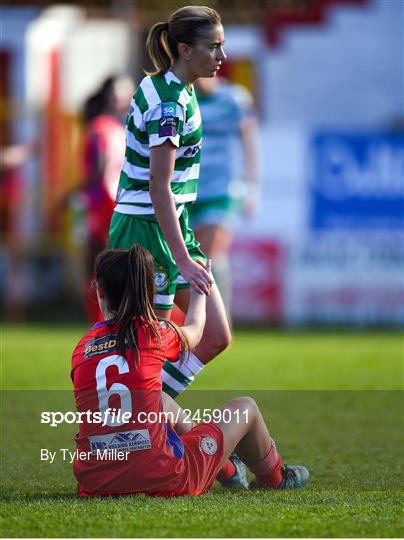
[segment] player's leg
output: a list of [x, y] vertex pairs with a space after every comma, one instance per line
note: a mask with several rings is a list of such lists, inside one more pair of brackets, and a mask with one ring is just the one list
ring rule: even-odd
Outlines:
[[[212, 284], [210, 293], [206, 301], [206, 322], [202, 338], [194, 353], [204, 366], [206, 364], [227, 348], [231, 341], [231, 333], [224, 306], [220, 293], [216, 284]], [[189, 289], [182, 289], [176, 291], [175, 302], [184, 313], [186, 313], [189, 305]]]
[[196, 204], [190, 206], [190, 224], [195, 232], [195, 236], [201, 247], [201, 249], [212, 262], [213, 273], [223, 300], [229, 320], [230, 320], [232, 283], [229, 253], [232, 240], [234, 227], [236, 226], [238, 213], [238, 202], [231, 197], [227, 196], [222, 196], [203, 200], [198, 200]]
[[[229, 344], [231, 340], [231, 334], [224, 307], [217, 285], [213, 284], [209, 295], [206, 302], [206, 321], [204, 330], [201, 341], [195, 349], [184, 359], [180, 359], [176, 362], [166, 362], [163, 367], [163, 391], [175, 398], [191, 384], [206, 364], [226, 348]], [[176, 291], [175, 301], [182, 311], [187, 312], [189, 301], [189, 289], [181, 289]]]
[[273, 489], [296, 488], [304, 486], [308, 482], [309, 475], [308, 470], [301, 466], [283, 466], [275, 444], [269, 434], [260, 412], [253, 399], [246, 397], [242, 397], [231, 401], [220, 407], [221, 414], [219, 418], [216, 410], [212, 415], [214, 420], [205, 424], [200, 424], [181, 437], [188, 454], [189, 469], [188, 473], [189, 483], [189, 493], [198, 494], [209, 490], [218, 472], [234, 449], [255, 475], [256, 479], [252, 484], [254, 488]]
[[231, 230], [217, 225], [202, 225], [195, 230], [195, 235], [201, 246], [202, 251], [212, 260], [212, 267], [214, 276], [218, 287], [221, 294], [228, 318], [230, 320], [231, 306], [231, 290], [232, 286], [231, 275], [231, 270], [229, 256], [229, 252], [233, 234]]
[[221, 407], [222, 417], [216, 423], [222, 431], [224, 448], [222, 461], [224, 462], [234, 450], [240, 458], [255, 475], [254, 487], [272, 488], [279, 489], [301, 487], [307, 483], [309, 476], [307, 469], [301, 466], [282, 466], [282, 460], [277, 450], [275, 442], [270, 436], [260, 411], [255, 401], [248, 397], [242, 397], [230, 401]]
[[[233, 487], [247, 489], [248, 485], [245, 472], [245, 466], [239, 461], [238, 457], [233, 456], [223, 462], [223, 464], [216, 478], [224, 487]], [[189, 432], [195, 425], [189, 415], [185, 412], [181, 408], [174, 399], [164, 392], [162, 392], [162, 403], [164, 411], [169, 413], [169, 418], [176, 432], [180, 436]]]
[[[195, 349], [187, 357], [183, 362], [165, 363], [163, 367], [163, 390], [168, 393], [174, 398], [189, 386], [206, 364], [221, 352], [231, 343], [231, 333], [222, 299], [217, 286], [213, 283], [206, 304], [206, 323], [201, 341]], [[188, 252], [193, 259], [204, 263], [208, 260], [205, 255], [200, 249], [199, 244], [196, 240], [193, 232], [188, 225], [187, 212], [185, 208], [183, 214], [180, 218], [180, 225]], [[175, 301], [176, 305], [186, 314], [189, 303], [189, 285], [184, 280], [181, 275], [177, 275]]]
[[186, 415], [182, 409], [174, 399], [170, 396], [164, 392], [162, 392], [162, 402], [163, 408], [165, 412], [169, 413], [169, 418], [177, 434], [181, 436], [182, 435], [189, 432], [194, 426], [193, 422], [188, 415]]

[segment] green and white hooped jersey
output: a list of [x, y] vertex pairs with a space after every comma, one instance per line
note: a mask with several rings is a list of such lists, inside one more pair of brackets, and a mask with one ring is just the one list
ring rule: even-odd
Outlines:
[[168, 139], [177, 147], [174, 171], [171, 181], [171, 188], [177, 211], [177, 216], [181, 214], [185, 203], [191, 202], [196, 199], [200, 162], [200, 154], [202, 134], [201, 117], [195, 93], [180, 81], [172, 72], [169, 71], [162, 76], [148, 76], [143, 79], [132, 100], [126, 123], [126, 150], [121, 172], [115, 210], [120, 213], [140, 216], [155, 220], [155, 214], [149, 191], [150, 161], [150, 148], [162, 144]]

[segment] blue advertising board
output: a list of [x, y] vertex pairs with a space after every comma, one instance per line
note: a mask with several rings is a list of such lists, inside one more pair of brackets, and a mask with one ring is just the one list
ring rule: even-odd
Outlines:
[[318, 230], [404, 230], [404, 134], [359, 134], [319, 133], [312, 139], [312, 169], [310, 179], [311, 229]]

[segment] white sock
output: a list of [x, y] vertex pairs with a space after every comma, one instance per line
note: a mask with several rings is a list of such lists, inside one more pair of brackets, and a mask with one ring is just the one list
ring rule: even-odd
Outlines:
[[187, 388], [194, 380], [196, 375], [202, 370], [204, 366], [196, 356], [191, 352], [182, 359], [175, 362], [165, 362], [163, 366], [162, 376], [163, 382], [163, 390], [171, 396], [175, 398]]

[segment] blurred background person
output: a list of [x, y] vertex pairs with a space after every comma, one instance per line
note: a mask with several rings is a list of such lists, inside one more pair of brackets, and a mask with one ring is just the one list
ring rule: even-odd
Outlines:
[[212, 261], [214, 274], [224, 301], [228, 317], [230, 318], [232, 281], [229, 254], [234, 231], [241, 213], [250, 218], [254, 213], [257, 206], [259, 189], [257, 143], [257, 121], [251, 93], [243, 86], [229, 81], [223, 78], [199, 78], [195, 84], [204, 127], [198, 199], [189, 207], [191, 223], [202, 249]]
[[24, 164], [33, 154], [39, 150], [39, 145], [35, 140], [30, 142], [6, 146], [0, 148], [0, 171], [2, 174], [2, 185], [5, 178], [4, 173], [8, 172]]
[[5, 318], [8, 322], [20, 323], [24, 321], [26, 314], [27, 279], [27, 262], [24, 253], [24, 246], [21, 236], [21, 222], [19, 213], [21, 207], [24, 203], [24, 188], [23, 167], [30, 159], [40, 151], [40, 145], [34, 140], [26, 143], [12, 144], [0, 147], [0, 229], [4, 235], [9, 256], [5, 261], [4, 284], [0, 289], [3, 294], [3, 310]]
[[91, 283], [95, 259], [98, 253], [107, 246], [109, 226], [115, 204], [115, 199], [125, 147], [125, 136], [124, 117], [129, 107], [130, 101], [134, 92], [134, 84], [128, 76], [111, 76], [106, 79], [98, 90], [86, 100], [83, 109], [83, 119], [85, 123], [83, 158], [83, 186], [79, 195], [79, 203], [84, 206], [86, 229], [86, 246], [85, 250], [87, 283], [85, 290], [85, 307], [88, 318], [92, 321], [97, 321], [101, 315]]

